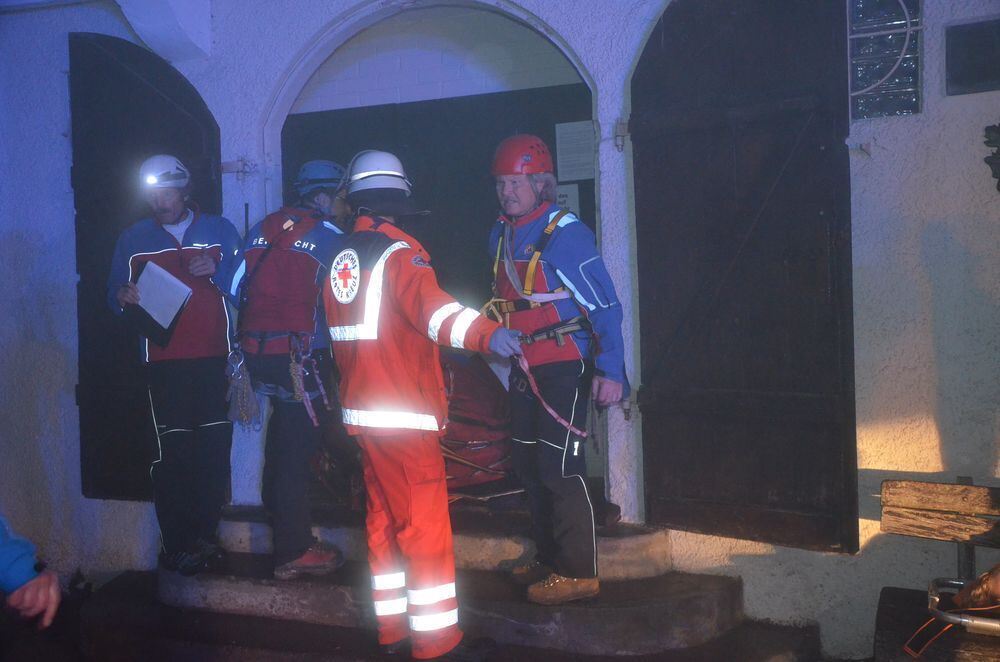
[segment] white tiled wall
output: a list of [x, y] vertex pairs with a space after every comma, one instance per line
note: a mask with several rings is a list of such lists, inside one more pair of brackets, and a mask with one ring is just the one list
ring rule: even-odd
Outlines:
[[339, 48], [316, 72], [307, 83], [291, 112], [297, 113], [444, 98], [576, 83], [582, 80], [569, 61], [547, 40], [527, 27], [498, 14], [464, 8], [442, 7], [403, 12], [362, 32]]

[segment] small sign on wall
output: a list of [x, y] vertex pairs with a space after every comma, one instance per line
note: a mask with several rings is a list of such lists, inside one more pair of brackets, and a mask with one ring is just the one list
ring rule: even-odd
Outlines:
[[594, 126], [591, 120], [555, 124], [557, 161], [557, 173], [559, 181], [569, 181], [589, 179], [594, 179], [595, 142], [594, 137]]
[[579, 188], [578, 184], [560, 184], [557, 188], [557, 198], [556, 203], [560, 208], [567, 209], [579, 216], [580, 212], [579, 201]]

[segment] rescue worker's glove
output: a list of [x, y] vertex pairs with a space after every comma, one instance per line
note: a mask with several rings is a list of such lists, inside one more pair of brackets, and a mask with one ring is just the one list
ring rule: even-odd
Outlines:
[[500, 326], [491, 336], [489, 342], [489, 348], [491, 352], [503, 358], [507, 358], [521, 354], [520, 333]]

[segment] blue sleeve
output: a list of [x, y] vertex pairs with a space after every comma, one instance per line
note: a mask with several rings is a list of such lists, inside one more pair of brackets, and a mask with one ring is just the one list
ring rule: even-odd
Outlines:
[[13, 535], [10, 531], [5, 520], [0, 516], [0, 592], [10, 594], [38, 575], [35, 569], [36, 560], [34, 546], [28, 541]]
[[573, 293], [575, 301], [584, 311], [591, 323], [596, 341], [595, 370], [597, 375], [606, 377], [622, 384], [626, 383], [624, 368], [624, 347], [622, 332], [623, 311], [610, 276], [596, 248], [596, 241], [592, 231], [579, 221], [575, 220], [557, 230], [544, 254], [546, 261], [554, 268], [561, 282]]
[[[239, 243], [240, 249], [233, 264], [232, 272], [227, 277], [227, 282], [224, 288], [228, 296], [234, 307], [239, 308], [240, 303], [240, 288], [246, 275], [246, 253], [249, 249], [254, 238], [260, 235], [261, 231], [262, 222], [252, 227], [247, 234]], [[221, 283], [218, 284], [223, 287]]]
[[219, 239], [221, 251], [221, 260], [212, 279], [216, 286], [236, 304], [239, 281], [234, 289], [234, 278], [242, 279], [243, 255], [243, 241], [233, 224], [227, 218], [219, 218]]
[[117, 314], [122, 314], [122, 309], [117, 302], [116, 294], [121, 285], [125, 283], [129, 280], [129, 260], [130, 256], [126, 248], [127, 240], [124, 234], [119, 236], [114, 251], [107, 286], [107, 302], [112, 311]]

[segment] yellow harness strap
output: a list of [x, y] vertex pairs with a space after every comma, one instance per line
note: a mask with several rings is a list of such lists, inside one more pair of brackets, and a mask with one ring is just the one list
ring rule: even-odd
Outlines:
[[530, 259], [527, 269], [522, 291], [523, 295], [531, 295], [534, 290], [534, 285], [538, 263], [545, 248], [555, 229], [564, 216], [568, 214], [568, 210], [560, 210], [545, 228], [541, 239], [536, 247], [535, 251]]

